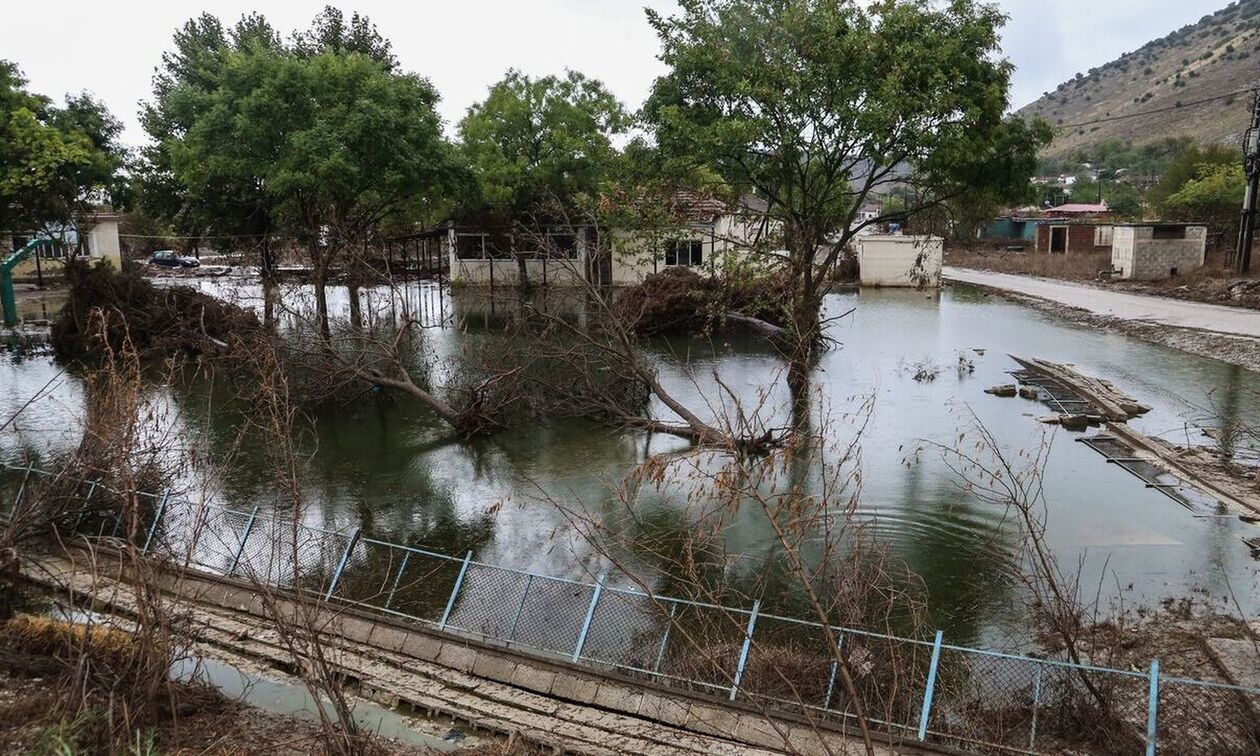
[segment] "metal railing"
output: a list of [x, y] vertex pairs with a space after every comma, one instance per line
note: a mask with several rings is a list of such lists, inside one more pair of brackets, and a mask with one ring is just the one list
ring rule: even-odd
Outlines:
[[1253, 753], [1260, 749], [1256, 712], [1260, 712], [1260, 689], [1167, 676], [1153, 660], [1148, 669], [1126, 670], [949, 645], [939, 630], [931, 640], [906, 638], [767, 613], [758, 600], [741, 608], [643, 592], [622, 576], [600, 575], [594, 582], [562, 578], [478, 562], [471, 551], [460, 556], [302, 523], [289, 516], [240, 511], [163, 494], [140, 494], [140, 516], [121, 518], [113, 490], [92, 481], [67, 481], [37, 467], [0, 464], [0, 512], [9, 518], [38, 496], [61, 496], [78, 504], [61, 508], [58, 528], [91, 538], [127, 538], [144, 551], [213, 573], [314, 592], [327, 601], [356, 606], [453, 633], [772, 710], [790, 711], [841, 723], [854, 717], [859, 702], [869, 721], [897, 737], [1000, 752], [1157, 752], [1185, 754]]

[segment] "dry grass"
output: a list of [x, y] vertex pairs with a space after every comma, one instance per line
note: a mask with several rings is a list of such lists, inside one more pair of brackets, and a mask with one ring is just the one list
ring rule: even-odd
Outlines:
[[1111, 269], [1109, 252], [1058, 254], [1041, 253], [1032, 251], [1014, 252], [990, 248], [964, 248], [954, 247], [946, 251], [945, 263], [951, 266], [1005, 273], [1023, 274], [1074, 281], [1097, 280], [1100, 271]]
[[100, 625], [82, 625], [47, 617], [30, 615], [19, 615], [0, 625], [0, 647], [37, 655], [50, 656], [61, 659], [71, 659], [77, 654], [86, 655], [108, 665], [119, 666], [124, 665], [133, 652], [136, 640], [134, 635], [112, 627]]

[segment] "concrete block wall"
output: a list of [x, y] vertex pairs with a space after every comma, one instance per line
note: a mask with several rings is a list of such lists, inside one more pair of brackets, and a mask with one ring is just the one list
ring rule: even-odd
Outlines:
[[1205, 264], [1207, 228], [1203, 226], [1187, 226], [1183, 238], [1165, 239], [1155, 238], [1155, 226], [1127, 226], [1116, 228], [1113, 239], [1112, 266], [1120, 280], [1154, 281], [1162, 280], [1200, 268]]
[[921, 236], [871, 235], [858, 239], [858, 249], [861, 285], [880, 287], [920, 287], [939, 288], [943, 259], [943, 240], [939, 237]]
[[[463, 259], [451, 257], [451, 280], [465, 284], [481, 286], [514, 286], [519, 283], [520, 271], [518, 261], [514, 259]], [[526, 274], [532, 284], [541, 285], [545, 280], [548, 284], [563, 285], [575, 285], [583, 279], [585, 261], [581, 259], [545, 259], [538, 258], [525, 260]]]

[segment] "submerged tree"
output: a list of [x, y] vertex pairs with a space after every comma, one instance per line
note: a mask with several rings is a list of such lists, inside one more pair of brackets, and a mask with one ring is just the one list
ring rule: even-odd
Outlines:
[[658, 80], [644, 112], [664, 150], [714, 166], [734, 186], [754, 190], [770, 203], [769, 213], [781, 226], [786, 255], [777, 255], [791, 272], [789, 383], [800, 398], [822, 336], [821, 305], [840, 257], [860, 230], [887, 218], [859, 219], [861, 207], [897, 186], [912, 185], [920, 209], [985, 186], [1026, 185], [1037, 146], [1047, 136], [1043, 128], [1005, 120], [1012, 65], [998, 58], [1002, 15], [991, 5], [959, 0], [940, 8], [926, 0], [878, 3], [868, 8], [841, 0], [683, 0], [681, 14], [671, 17], [647, 12], [663, 46], [660, 58], [671, 70]]
[[262, 16], [247, 16], [229, 32], [210, 15], [188, 23], [176, 36], [176, 51], [167, 54], [155, 84], [155, 101], [145, 108], [144, 124], [156, 143], [148, 154], [148, 180], [154, 207], [186, 228], [232, 237], [247, 236], [267, 240], [274, 232], [287, 232], [299, 238], [311, 259], [321, 331], [329, 333], [325, 288], [330, 272], [349, 247], [362, 243], [385, 218], [418, 217], [430, 206], [442, 202], [456, 172], [452, 153], [442, 136], [435, 88], [418, 75], [398, 72], [389, 45], [366, 19], [355, 16], [347, 29], [339, 12], [325, 9], [312, 28], [286, 47]]
[[[472, 106], [458, 127], [462, 150], [478, 181], [482, 202], [501, 223], [508, 227], [547, 204], [556, 202], [568, 207], [581, 200], [593, 198], [618, 159], [611, 138], [627, 129], [628, 119], [623, 107], [602, 83], [571, 70], [562, 77], [552, 76], [534, 79], [511, 69], [503, 80], [494, 85], [485, 101]], [[514, 248], [522, 284], [528, 283], [524, 257]]]

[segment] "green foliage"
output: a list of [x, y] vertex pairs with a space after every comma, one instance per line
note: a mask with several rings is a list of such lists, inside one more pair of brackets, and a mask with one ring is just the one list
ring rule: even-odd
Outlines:
[[48, 98], [26, 90], [26, 81], [15, 65], [0, 59], [0, 230], [17, 232], [37, 230], [49, 224], [67, 224], [94, 205], [123, 201], [122, 163], [124, 155], [118, 140], [122, 125], [98, 102], [87, 95], [69, 96], [64, 107], [55, 107]]
[[1064, 157], [1055, 160], [1043, 161], [1039, 170], [1044, 175], [1079, 174], [1086, 166], [1114, 174], [1122, 171], [1131, 176], [1144, 177], [1153, 177], [1161, 175], [1169, 165], [1193, 146], [1193, 140], [1188, 137], [1169, 137], [1140, 145], [1116, 139], [1105, 140], [1094, 145], [1083, 147]]
[[418, 219], [445, 201], [460, 177], [452, 151], [442, 137], [435, 90], [424, 78], [398, 72], [390, 47], [367, 20], [356, 15], [347, 26], [340, 12], [328, 8], [287, 47], [262, 15], [245, 16], [230, 30], [209, 14], [188, 22], [175, 36], [175, 49], [165, 55], [155, 83], [154, 100], [145, 107], [143, 122], [154, 143], [146, 153], [143, 183], [147, 210], [189, 232], [229, 236], [267, 234], [282, 230], [335, 246], [358, 239], [388, 219]]
[[[922, 201], [933, 203], [974, 190], [979, 181], [1027, 185], [1028, 176], [1003, 175], [1004, 169], [1029, 166], [1042, 126], [1028, 127], [1005, 121], [1011, 65], [998, 58], [1001, 15], [993, 6], [962, 0], [942, 6], [922, 0], [875, 4], [867, 10], [857, 4], [792, 0], [770, 3], [753, 0], [683, 0], [679, 16], [666, 18], [649, 10], [649, 18], [663, 45], [661, 58], [670, 71], [657, 81], [644, 111], [662, 149], [670, 155], [685, 155], [714, 168], [737, 190], [753, 189], [770, 201], [770, 213], [782, 222], [794, 269], [804, 274], [819, 246], [839, 236], [841, 248], [855, 230], [854, 217], [865, 201], [905, 182], [912, 171]], [[821, 265], [824, 274], [838, 256], [834, 255]]]
[[1166, 212], [1169, 217], [1187, 221], [1208, 223], [1213, 229], [1236, 229], [1246, 185], [1246, 177], [1242, 164], [1204, 163], [1197, 167], [1195, 177], [1186, 182], [1180, 190], [1168, 197], [1165, 203]]
[[1171, 215], [1170, 198], [1185, 188], [1187, 184], [1201, 175], [1205, 166], [1216, 166], [1241, 165], [1241, 156], [1237, 150], [1218, 145], [1212, 145], [1205, 147], [1189, 146], [1167, 165], [1160, 179], [1148, 192], [1147, 200], [1163, 214]]
[[562, 77], [550, 76], [534, 79], [512, 69], [503, 79], [492, 87], [486, 100], [471, 107], [459, 126], [460, 147], [475, 173], [483, 202], [510, 215], [530, 211], [542, 203], [554, 200], [566, 205], [595, 195], [601, 183], [607, 179], [618, 157], [611, 138], [625, 131], [629, 122], [623, 107], [602, 83], [570, 70]]

